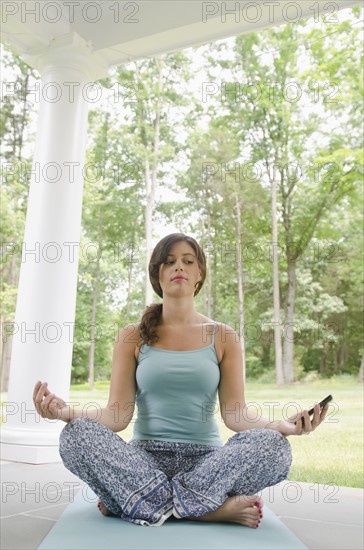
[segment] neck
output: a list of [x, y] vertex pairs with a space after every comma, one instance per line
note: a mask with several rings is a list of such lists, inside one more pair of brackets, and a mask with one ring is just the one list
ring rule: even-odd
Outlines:
[[188, 325], [196, 323], [199, 321], [199, 316], [194, 307], [193, 297], [191, 300], [172, 299], [168, 299], [164, 298], [163, 305], [161, 320], [160, 324], [167, 325]]

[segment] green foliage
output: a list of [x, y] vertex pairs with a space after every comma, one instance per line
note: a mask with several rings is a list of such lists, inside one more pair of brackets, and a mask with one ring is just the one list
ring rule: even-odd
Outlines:
[[[10, 82], [9, 93], [5, 93], [0, 114], [0, 125], [2, 180], [0, 191], [0, 214], [1, 222], [0, 227], [1, 253], [0, 277], [1, 331], [5, 323], [14, 323], [19, 272], [21, 264], [21, 254], [25, 222], [25, 217], [30, 177], [30, 170], [32, 161], [27, 142], [33, 140], [32, 127], [32, 118], [37, 110], [29, 99], [30, 90], [36, 81], [37, 76], [33, 70], [17, 56], [15, 56], [4, 47], [1, 53], [3, 67]], [[0, 344], [0, 356], [2, 361], [6, 361], [3, 352], [6, 339], [3, 333]], [[4, 82], [4, 91], [7, 89]]]
[[[204, 103], [199, 91], [194, 94], [185, 86], [191, 75], [192, 60], [185, 51], [119, 66], [99, 83], [107, 89], [115, 78], [123, 91], [133, 91], [137, 100], [103, 105], [89, 112], [88, 145], [86, 160], [89, 166], [85, 179], [72, 374], [72, 382], [88, 383], [92, 318], [97, 322], [94, 355], [96, 381], [110, 378], [112, 350], [117, 331], [127, 323], [139, 320], [144, 308], [145, 207], [148, 196], [145, 172], [147, 164], [153, 166], [156, 111], [160, 111], [160, 145], [156, 172], [163, 197], [158, 197], [153, 214], [155, 224], [173, 225], [194, 236], [205, 248], [211, 279], [196, 298], [196, 309], [245, 333], [247, 378], [275, 383], [272, 320], [271, 179], [275, 162], [278, 191], [280, 293], [282, 304], [287, 293], [287, 253], [295, 253], [296, 280], [294, 369], [297, 380], [310, 381], [320, 372], [323, 377], [357, 374], [362, 352], [362, 215], [363, 139], [361, 126], [363, 86], [359, 66], [361, 57], [359, 17], [355, 9], [332, 30], [329, 25], [300, 23], [237, 36], [233, 51], [223, 41], [203, 48], [207, 78], [219, 85], [219, 93]], [[0, 121], [0, 136], [3, 140], [2, 162], [23, 161], [26, 175], [8, 172], [1, 190], [2, 243], [21, 243], [23, 238], [32, 148], [34, 144], [33, 122], [36, 110], [27, 97], [16, 94], [6, 99]], [[1, 265], [3, 318], [13, 320], [20, 263], [20, 248], [7, 256]], [[5, 50], [3, 62], [23, 91], [38, 77], [22, 60]], [[240, 209], [245, 327], [239, 327], [237, 205]], [[282, 93], [292, 81], [303, 91], [299, 101], [291, 101]], [[231, 89], [238, 83], [238, 93], [222, 94], [222, 84]], [[180, 201], [166, 196], [169, 190], [179, 193]], [[299, 163], [300, 171], [295, 178], [294, 162]]]

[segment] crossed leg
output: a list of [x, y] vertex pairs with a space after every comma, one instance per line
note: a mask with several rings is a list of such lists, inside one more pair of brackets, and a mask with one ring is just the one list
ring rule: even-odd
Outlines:
[[217, 521], [238, 523], [252, 527], [257, 527], [262, 517], [263, 501], [256, 493], [283, 480], [287, 477], [292, 461], [291, 447], [286, 437], [274, 430], [266, 429], [254, 429], [235, 433], [224, 446], [198, 461], [194, 467], [186, 473], [181, 472], [172, 478], [174, 506], [173, 512], [176, 517], [202, 521]]
[[98, 504], [101, 514], [114, 515], [131, 522], [154, 526], [161, 525], [173, 513], [176, 517], [195, 521], [232, 522], [257, 528], [262, 517], [263, 501], [256, 493], [266, 487], [276, 484], [287, 477], [292, 458], [290, 446], [287, 439], [276, 431], [264, 429], [248, 430], [236, 433], [224, 446], [200, 458], [189, 471], [178, 473], [169, 481], [152, 454], [143, 449], [130, 446], [119, 436], [101, 424], [86, 418], [81, 418], [68, 423], [62, 432], [60, 440], [60, 453], [66, 467], [88, 484], [101, 499]]
[[60, 453], [65, 467], [88, 484], [95, 493], [100, 498], [106, 514], [110, 513], [130, 522], [144, 525], [159, 526], [172, 514], [173, 506], [172, 488], [165, 473], [159, 469], [158, 465], [153, 456], [141, 449], [136, 449], [129, 445], [119, 436], [107, 427], [87, 418], [79, 418], [68, 423], [62, 431], [60, 437]]

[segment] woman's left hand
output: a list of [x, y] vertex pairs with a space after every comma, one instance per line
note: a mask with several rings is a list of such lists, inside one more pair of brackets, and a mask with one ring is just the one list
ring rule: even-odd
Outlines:
[[[296, 414], [288, 419], [287, 421], [283, 420], [278, 423], [278, 431], [286, 436], [295, 435], [309, 435], [313, 431], [323, 422], [329, 407], [329, 404], [322, 408], [320, 413], [320, 406], [318, 402], [314, 407], [314, 414], [312, 420], [308, 414], [308, 410], [305, 410]], [[303, 415], [304, 421], [304, 428], [301, 418]], [[298, 423], [294, 424], [295, 420]]]

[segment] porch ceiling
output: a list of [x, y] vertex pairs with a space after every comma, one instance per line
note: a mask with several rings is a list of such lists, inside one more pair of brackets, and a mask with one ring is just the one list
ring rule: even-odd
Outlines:
[[[312, 17], [315, 13], [314, 6], [320, 5], [320, 14], [316, 14], [321, 19], [325, 13], [359, 4], [361, 0], [335, 0], [335, 2], [312, 2], [308, 0], [254, 1], [239, 1], [161, 0], [114, 1], [102, 0], [95, 1], [83, 0], [57, 0], [37, 2], [18, 0], [9, 2], [2, 1], [2, 21], [1, 40], [8, 43], [18, 54], [34, 55], [55, 41], [74, 33], [85, 40], [92, 51], [98, 54], [108, 66], [120, 64], [132, 60], [173, 51], [244, 33], [255, 31], [268, 26], [273, 26], [299, 18]], [[327, 16], [335, 19], [335, 12]]]

